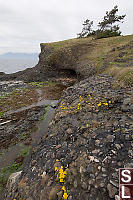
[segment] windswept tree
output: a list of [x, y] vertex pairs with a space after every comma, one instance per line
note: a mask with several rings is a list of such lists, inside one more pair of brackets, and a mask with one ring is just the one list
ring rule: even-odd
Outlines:
[[123, 18], [124, 19], [126, 15], [117, 15], [118, 10], [118, 6], [115, 6], [109, 13], [107, 10], [105, 17], [104, 15], [103, 21], [99, 22], [98, 25], [99, 28], [96, 30], [92, 30], [93, 23], [94, 22], [87, 19], [83, 24], [83, 28], [81, 33], [79, 35], [78, 33], [78, 38], [87, 37], [93, 35], [96, 37], [94, 38], [101, 38], [108, 37], [117, 36], [121, 35], [121, 33], [119, 25], [117, 23], [123, 22]]
[[118, 6], [116, 6], [109, 12], [107, 11], [102, 22], [99, 22], [98, 26], [99, 28], [100, 29], [96, 30], [96, 34], [98, 38], [106, 37], [117, 36], [121, 35], [121, 33], [120, 28], [118, 24], [117, 25], [115, 24], [119, 22], [123, 23], [124, 22], [123, 19], [124, 19], [126, 15], [117, 15], [118, 10]]
[[82, 32], [78, 34], [78, 38], [88, 37], [88, 36], [92, 35], [93, 29], [92, 31], [93, 21], [91, 21], [88, 19], [86, 20], [85, 20], [83, 24], [82, 23], [83, 27]]

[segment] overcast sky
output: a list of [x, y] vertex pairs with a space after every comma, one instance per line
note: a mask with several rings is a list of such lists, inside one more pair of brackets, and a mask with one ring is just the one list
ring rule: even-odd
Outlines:
[[39, 52], [40, 50], [40, 42], [49, 42], [58, 41], [62, 40], [76, 37], [77, 33], [81, 32], [82, 26], [83, 21], [87, 18], [94, 21], [94, 25], [101, 21], [106, 11], [110, 11], [117, 4], [119, 8], [119, 14], [126, 14], [125, 22], [121, 25], [121, 29], [124, 35], [133, 33], [133, 0], [0, 0], [0, 53], [9, 52]]

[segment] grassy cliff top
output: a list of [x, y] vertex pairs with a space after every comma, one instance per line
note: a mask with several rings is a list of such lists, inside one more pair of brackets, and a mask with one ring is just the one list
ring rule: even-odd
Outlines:
[[40, 45], [44, 45], [52, 47], [55, 52], [60, 52], [65, 50], [63, 49], [70, 51], [70, 57], [73, 53], [73, 49], [75, 55], [75, 52], [78, 56], [78, 62], [82, 63], [83, 67], [87, 70], [87, 66], [86, 63], [90, 63], [91, 65], [96, 67], [97, 71], [97, 73], [107, 73], [114, 76], [121, 81], [127, 84], [132, 84], [133, 82], [133, 35], [128, 35], [126, 36], [120, 36], [116, 37], [106, 38], [95, 40], [92, 37], [79, 39], [71, 39], [58, 42], [48, 43], [43, 43]]

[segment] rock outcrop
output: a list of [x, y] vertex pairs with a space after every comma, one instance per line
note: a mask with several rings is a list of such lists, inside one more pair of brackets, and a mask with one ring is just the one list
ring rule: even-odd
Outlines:
[[[24, 168], [18, 183], [15, 184], [11, 193], [7, 195], [6, 199], [21, 198], [24, 200], [37, 200], [41, 199], [46, 200], [50, 200], [62, 199], [63, 193], [62, 186], [64, 185], [67, 189], [68, 199], [77, 200], [88, 200], [118, 199], [119, 168], [128, 167], [132, 167], [133, 155], [133, 131], [133, 87], [122, 87], [118, 86], [114, 88], [114, 78], [105, 75], [103, 76], [93, 76], [90, 78], [84, 80], [72, 87], [69, 87], [64, 93], [60, 101], [60, 103], [53, 121], [50, 123], [47, 135], [42, 136], [40, 143], [32, 149], [32, 153], [28, 163]], [[67, 167], [67, 173], [65, 181], [63, 183], [58, 180], [58, 175], [55, 168], [60, 166]]]

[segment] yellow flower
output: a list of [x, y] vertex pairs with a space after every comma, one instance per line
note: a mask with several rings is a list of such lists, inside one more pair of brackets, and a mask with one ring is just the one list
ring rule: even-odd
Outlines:
[[90, 94], [87, 96], [92, 96]]
[[83, 99], [80, 95], [80, 101], [84, 100]]
[[101, 101], [99, 104], [96, 105], [99, 107], [101, 106]]
[[105, 103], [103, 104], [107, 106], [108, 104], [109, 103]]
[[59, 168], [55, 167], [55, 171], [58, 171], [58, 169]]
[[60, 182], [64, 182], [64, 180], [62, 179], [60, 179]]
[[65, 186], [63, 186], [62, 189], [64, 191], [66, 191]]
[[68, 196], [66, 192], [65, 192], [63, 196], [64, 199], [67, 200]]
[[111, 101], [108, 102], [111, 103]]
[[59, 173], [62, 174], [63, 173], [63, 169], [59, 169]]
[[66, 178], [65, 177], [64, 173], [61, 173], [59, 178], [62, 179]]
[[86, 125], [87, 129], [89, 126], [87, 123]]

